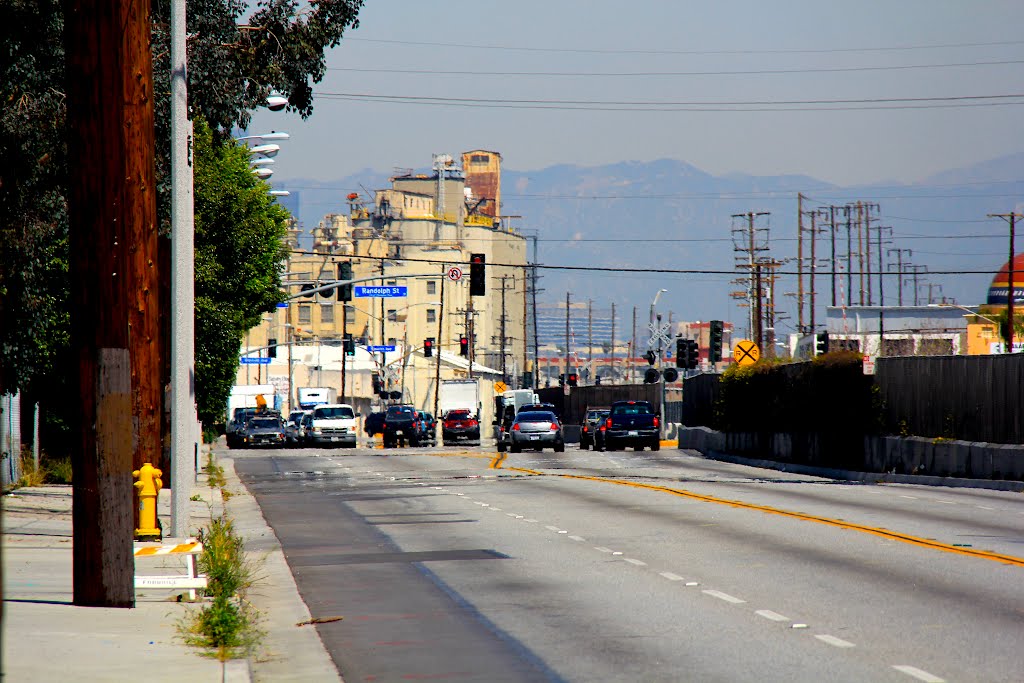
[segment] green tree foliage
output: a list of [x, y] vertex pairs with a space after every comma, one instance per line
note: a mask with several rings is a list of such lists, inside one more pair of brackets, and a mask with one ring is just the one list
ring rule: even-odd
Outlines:
[[236, 374], [241, 340], [246, 331], [259, 324], [262, 313], [273, 310], [282, 297], [279, 285], [281, 267], [287, 253], [285, 224], [289, 216], [268, 193], [269, 187], [250, 171], [248, 150], [230, 140], [219, 143], [214, 140], [211, 129], [201, 119], [195, 122], [195, 227], [196, 387], [200, 418], [206, 426], [220, 420]]
[[[67, 181], [65, 103], [64, 101], [63, 11], [59, 0], [4, 0], [0, 2], [0, 392], [23, 390], [31, 395], [54, 395], [53, 388], [65, 386], [69, 361]], [[252, 110], [263, 105], [272, 90], [289, 98], [289, 108], [305, 118], [313, 113], [312, 86], [325, 75], [325, 50], [339, 43], [345, 29], [357, 27], [363, 0], [189, 0], [187, 4], [190, 116], [210, 121], [211, 141], [229, 139], [233, 127], [247, 128]], [[246, 328], [258, 323], [258, 312], [267, 305], [267, 291], [276, 291], [277, 269], [264, 273], [275, 281], [275, 288], [247, 277], [238, 264], [222, 263], [221, 275], [236, 275], [249, 285], [228, 290], [208, 291], [201, 302], [197, 280], [197, 335], [209, 335], [209, 353], [197, 364], [197, 373], [206, 377], [225, 376], [235, 370], [221, 367], [201, 371], [199, 364], [226, 357], [220, 350], [237, 344]], [[164, 234], [169, 229], [170, 0], [152, 0], [158, 212]], [[253, 252], [212, 251], [213, 261], [247, 259]], [[197, 387], [201, 406], [212, 400], [202, 392], [212, 391], [219, 396], [215, 381]], [[243, 201], [250, 225], [261, 203], [251, 197]], [[197, 209], [210, 187], [196, 188]], [[276, 225], [278, 210], [261, 220]], [[276, 241], [255, 252], [276, 252]], [[73, 405], [63, 391], [58, 405]], [[197, 278], [210, 269], [197, 263]], [[252, 251], [252, 242], [238, 244]], [[218, 339], [230, 332], [235, 339]], [[257, 257], [252, 268], [264, 265]]]

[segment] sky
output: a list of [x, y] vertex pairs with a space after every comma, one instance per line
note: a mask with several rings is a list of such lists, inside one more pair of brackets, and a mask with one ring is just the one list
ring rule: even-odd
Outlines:
[[[607, 0], [537, 1], [448, 0], [439, 4], [367, 0], [358, 28], [328, 53], [328, 74], [316, 87], [315, 114], [305, 121], [291, 114], [256, 113], [249, 132], [286, 129], [293, 137], [274, 168], [277, 178], [335, 179], [367, 168], [382, 170], [429, 166], [431, 154], [479, 148], [501, 151], [506, 169], [530, 170], [563, 163], [588, 166], [627, 160], [681, 159], [710, 173], [803, 174], [844, 185], [886, 180], [917, 181], [933, 173], [1024, 149], [1019, 122], [1024, 100], [935, 100], [868, 103], [863, 100], [994, 96], [1024, 93], [1024, 3], [1017, 1], [956, 2], [949, 0], [866, 1], [857, 3], [763, 2], [699, 3], [673, 1], [612, 2]], [[854, 100], [838, 112], [833, 104], [735, 104], [821, 101]], [[438, 99], [379, 101], [378, 97]]]
[[[248, 132], [287, 131], [291, 136], [276, 160], [272, 182], [301, 187], [300, 179], [331, 181], [368, 170], [428, 169], [432, 154], [482, 149], [500, 151], [505, 170], [528, 171], [560, 164], [587, 166], [668, 158], [684, 161], [710, 174], [803, 175], [840, 185], [920, 182], [934, 173], [1024, 151], [1021, 118], [1024, 108], [1024, 1], [899, 0], [848, 2], [764, 2], [698, 3], [675, 0], [553, 0], [409, 2], [367, 0], [358, 27], [328, 53], [326, 78], [315, 86], [314, 114], [307, 121], [288, 113], [256, 112]], [[320, 217], [302, 215], [306, 227], [316, 225]]]

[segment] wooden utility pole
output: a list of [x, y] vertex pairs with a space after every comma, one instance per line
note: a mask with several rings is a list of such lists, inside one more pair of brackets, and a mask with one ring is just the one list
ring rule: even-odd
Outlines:
[[435, 418], [440, 419], [438, 412], [439, 402], [440, 369], [441, 363], [441, 352], [444, 345], [444, 292], [447, 268], [447, 264], [441, 264], [441, 273], [439, 295], [438, 330], [434, 350], [436, 356], [435, 361], [435, 372], [434, 391], [433, 414]]
[[1007, 303], [1007, 329], [1006, 333], [1007, 347], [1006, 353], [1013, 353], [1015, 292], [1015, 227], [1017, 219], [1024, 218], [1022, 214], [1012, 212], [1007, 214], [988, 214], [988, 217], [997, 217], [1009, 222], [1009, 249]]
[[[804, 231], [803, 222], [803, 197], [802, 193], [798, 193], [798, 256], [797, 260], [798, 282], [798, 290], [797, 294], [798, 308], [798, 330], [801, 334], [805, 334], [806, 330], [804, 322], [804, 286], [803, 263], [803, 235]], [[813, 303], [812, 305], [812, 318], [813, 316]]]
[[630, 382], [635, 381], [635, 364], [632, 358], [635, 356], [636, 344], [636, 329], [637, 309], [635, 305], [634, 305], [632, 313], [632, 334], [628, 358], [628, 365], [630, 376]]
[[[912, 250], [903, 248], [893, 248], [887, 250], [887, 254], [897, 253], [898, 294], [898, 306], [903, 307], [903, 267], [904, 263], [903, 258], [903, 254], [912, 255]], [[889, 269], [891, 270], [892, 265], [890, 262]]]
[[153, 98], [150, 41], [150, 6], [148, 0], [80, 0], [64, 4], [69, 144], [69, 196], [72, 309], [71, 346], [77, 365], [77, 438], [73, 445], [73, 603], [81, 606], [134, 607], [133, 500], [132, 470], [136, 456], [155, 462], [160, 453], [159, 422], [161, 404], [159, 346]]
[[616, 348], [615, 339], [615, 328], [616, 318], [615, 303], [611, 302], [611, 338], [610, 342], [611, 360], [611, 376], [613, 380], [616, 378], [615, 373]]

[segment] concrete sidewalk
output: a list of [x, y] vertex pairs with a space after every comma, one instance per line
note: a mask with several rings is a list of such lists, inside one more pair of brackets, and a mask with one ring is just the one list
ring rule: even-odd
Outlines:
[[[237, 479], [230, 458], [219, 457], [231, 495], [225, 504], [219, 490], [211, 489], [202, 473], [193, 491], [198, 499], [190, 503], [191, 528], [207, 527], [212, 513], [218, 516], [225, 507], [245, 541], [246, 553], [259, 563], [258, 582], [248, 597], [263, 614], [262, 628], [266, 633], [260, 648], [249, 660], [237, 660], [224, 664], [183, 643], [175, 626], [191, 610], [200, 606], [175, 599], [182, 590], [138, 589], [134, 609], [94, 608], [72, 606], [72, 494], [70, 486], [50, 486], [18, 489], [3, 497], [3, 554], [4, 606], [2, 676], [9, 681], [48, 681], [115, 682], [137, 680], [162, 681], [341, 681], [314, 627], [297, 625], [310, 619], [274, 533], [267, 525], [257, 504]], [[179, 556], [136, 559], [136, 573], [142, 575], [185, 574], [185, 560]], [[162, 490], [158, 508], [164, 528], [169, 528], [170, 492]]]

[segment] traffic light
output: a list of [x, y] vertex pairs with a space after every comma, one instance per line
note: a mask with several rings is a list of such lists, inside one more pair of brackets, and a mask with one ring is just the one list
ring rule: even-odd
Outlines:
[[570, 373], [568, 376], [568, 385], [574, 387], [578, 386], [578, 373]]
[[345, 333], [343, 341], [343, 347], [344, 355], [349, 356], [355, 356], [355, 346], [353, 337], [351, 333]]
[[[351, 283], [339, 285], [337, 289], [337, 297], [339, 301], [352, 301], [353, 287]], [[346, 261], [338, 264], [338, 279], [343, 281], [352, 280], [352, 263]]]
[[470, 296], [481, 296], [485, 295], [486, 285], [485, 262], [485, 255], [480, 253], [471, 253], [470, 272]]
[[433, 338], [426, 338], [423, 343], [423, 350], [424, 356], [429, 358], [433, 356]]
[[696, 369], [699, 363], [699, 351], [697, 342], [694, 340], [688, 340], [687, 369]]
[[829, 336], [828, 332], [821, 332], [816, 335], [815, 350], [815, 355], [822, 355], [829, 352]]
[[373, 389], [373, 393], [378, 396], [383, 394], [384, 390], [382, 379], [379, 374], [374, 373], [372, 376]]
[[308, 292], [301, 295], [307, 298], [312, 298], [316, 295], [310, 291], [316, 288], [315, 285], [308, 283], [301, 286], [301, 292]]
[[270, 358], [277, 358], [277, 338], [268, 338], [268, 342], [267, 355]]
[[724, 338], [724, 323], [720, 320], [712, 320], [709, 324], [709, 352], [708, 359], [710, 364], [716, 364], [722, 360], [722, 350]]
[[676, 337], [676, 353], [675, 364], [677, 368], [687, 368], [688, 356], [688, 349], [687, 340], [681, 337]]
[[559, 386], [564, 388], [565, 384], [565, 374], [560, 372], [559, 377]]
[[657, 354], [652, 350], [648, 350], [645, 354], [645, 358], [649, 364], [653, 366], [657, 359]]
[[595, 377], [594, 385], [597, 386], [601, 386], [602, 384], [602, 377], [599, 375]]
[[660, 374], [658, 370], [650, 366], [645, 372], [644, 377], [644, 384], [655, 384], [658, 382]]
[[469, 341], [467, 336], [461, 336], [459, 340], [460, 350], [460, 355], [465, 357], [469, 357]]

